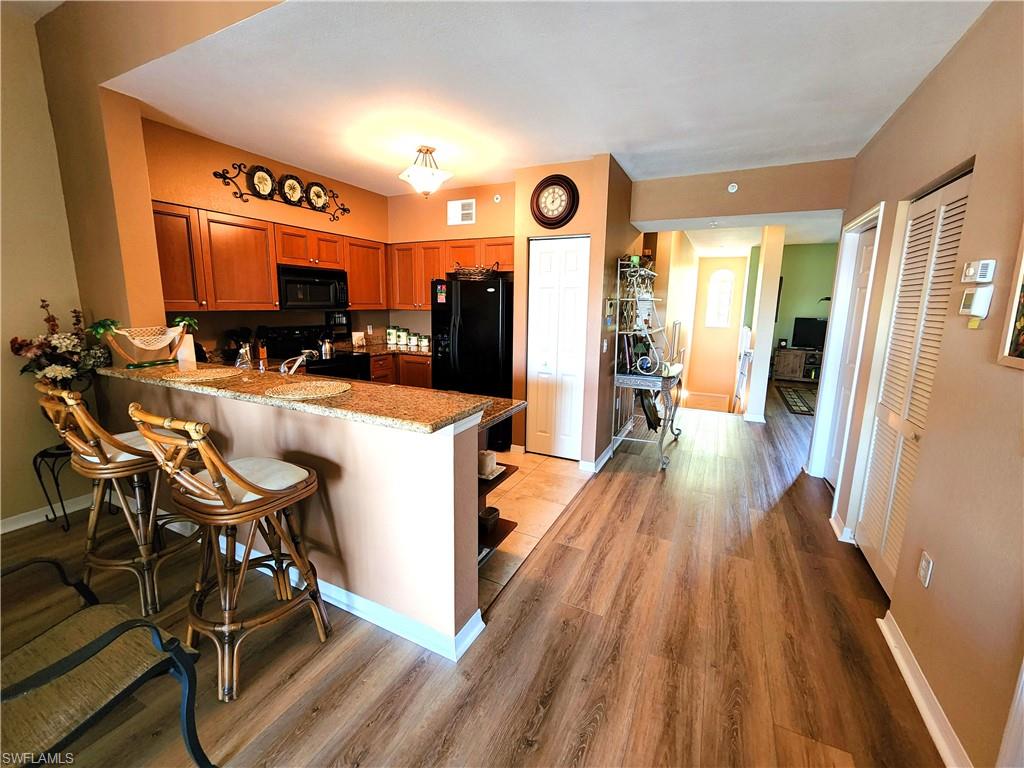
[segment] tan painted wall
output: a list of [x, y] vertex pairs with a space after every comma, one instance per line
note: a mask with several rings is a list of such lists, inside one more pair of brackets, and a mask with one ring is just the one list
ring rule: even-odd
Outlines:
[[684, 361], [686, 365], [683, 381], [684, 389], [687, 384], [694, 326], [697, 288], [698, 259], [691, 241], [684, 231], [675, 231], [671, 233], [670, 257], [668, 265], [669, 273], [669, 281], [666, 299], [666, 325], [670, 330], [674, 322], [678, 320], [681, 324], [680, 331], [680, 347], [685, 350]]
[[[592, 291], [603, 283], [603, 267], [594, 265], [603, 262], [607, 200], [607, 160], [595, 159], [554, 165], [539, 166], [517, 170], [515, 180], [515, 241], [513, 357], [513, 396], [525, 400], [526, 384], [526, 355], [528, 288], [528, 256], [529, 238], [580, 235], [591, 235], [590, 287]], [[530, 212], [530, 198], [537, 183], [552, 173], [564, 173], [574, 180], [580, 192], [580, 206], [574, 218], [561, 230], [548, 230], [535, 223]], [[596, 360], [593, 369], [588, 368], [584, 399], [584, 458], [590, 461], [596, 432]], [[521, 445], [525, 444], [525, 415], [521, 413], [513, 417], [513, 443]], [[592, 360], [590, 330], [588, 317], [588, 361]]]
[[[417, 194], [400, 195], [387, 198], [388, 214], [388, 241], [393, 243], [509, 236], [515, 233], [515, 184], [510, 183], [458, 188], [443, 187], [426, 199]], [[447, 201], [475, 198], [477, 202], [476, 224], [447, 226]], [[494, 203], [495, 195], [501, 195], [501, 203]]]
[[[692, 345], [687, 388], [690, 393], [712, 394], [726, 396], [726, 404], [730, 403], [736, 375], [736, 363], [740, 326], [742, 321], [744, 293], [743, 289], [748, 261], [741, 257], [731, 258], [700, 258], [698, 266], [696, 300], [692, 334]], [[712, 274], [723, 269], [732, 271], [734, 279], [730, 315], [730, 325], [726, 328], [712, 328], [705, 325], [709, 282]]]
[[[22, 15], [16, 4], [0, 4], [2, 96], [2, 143], [2, 216], [0, 330], [5, 344], [13, 336], [33, 336], [44, 331], [38, 299], [47, 297], [63, 325], [70, 325], [69, 309], [78, 306], [79, 298], [52, 128], [48, 112], [33, 21]], [[18, 375], [23, 362], [6, 348], [0, 352], [2, 359], [2, 445], [0, 515], [7, 518], [45, 505], [31, 470], [32, 455], [60, 439], [38, 411], [32, 377]], [[69, 471], [63, 474], [66, 498], [87, 492], [88, 486]]]
[[[946, 318], [944, 337], [911, 503], [911, 510], [890, 608], [974, 765], [994, 765], [1024, 647], [1024, 449], [1021, 425], [1024, 420], [1024, 378], [1020, 372], [995, 363], [1022, 217], [1024, 153], [1024, 5], [995, 2], [857, 156], [847, 221], [885, 200], [888, 212], [973, 156], [975, 160], [967, 218], [960, 247], [960, 262], [981, 258], [998, 258], [991, 314], [975, 332], [953, 310]], [[915, 569], [921, 549], [927, 549], [936, 562], [932, 584], [926, 591], [916, 580]], [[884, 269], [894, 235], [891, 216], [879, 233], [879, 255]], [[872, 302], [865, 355], [870, 357], [877, 320], [879, 295]], [[856, 405], [857, 427], [864, 409], [863, 387]]]
[[[634, 183], [632, 201], [632, 222], [672, 221], [678, 219], [815, 210], [846, 209], [853, 169], [853, 159], [844, 159], [640, 181]], [[731, 182], [739, 183], [739, 192], [730, 195], [725, 188]]]
[[[142, 126], [151, 192], [154, 199], [290, 225], [381, 241], [388, 241], [388, 198], [342, 181], [255, 154], [150, 120], [142, 120]], [[233, 187], [226, 187], [212, 176], [213, 170], [230, 169], [232, 162], [267, 165], [278, 178], [287, 173], [295, 174], [304, 181], [318, 180], [335, 191], [352, 212], [331, 223], [328, 216], [305, 207], [297, 207], [252, 198], [246, 203], [232, 196]]]
[[[39, 21], [37, 32], [50, 111], [59, 160], [72, 247], [82, 303], [88, 317], [112, 316], [133, 324], [162, 321], [162, 308], [159, 302], [159, 282], [142, 282], [126, 263], [140, 257], [145, 264], [155, 264], [155, 246], [150, 213], [143, 214], [144, 204], [137, 199], [140, 193], [148, 194], [148, 179], [145, 164], [138, 167], [125, 163], [112, 169], [107, 153], [107, 138], [117, 136], [131, 140], [133, 146], [119, 146], [127, 158], [142, 151], [141, 131], [134, 128], [138, 118], [122, 101], [106, 114], [101, 103], [99, 85], [115, 76], [168, 53], [271, 6], [273, 2], [136, 3], [128, 2], [78, 2], [63, 4]], [[115, 172], [119, 188], [115, 196]]]

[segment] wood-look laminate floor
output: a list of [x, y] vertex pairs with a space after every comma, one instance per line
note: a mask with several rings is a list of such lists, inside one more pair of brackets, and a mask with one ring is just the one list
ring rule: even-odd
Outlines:
[[[760, 766], [939, 766], [941, 761], [875, 623], [887, 602], [858, 551], [836, 541], [827, 523], [829, 495], [821, 482], [801, 474], [812, 419], [789, 414], [771, 391], [767, 425], [751, 425], [732, 415], [690, 410], [679, 412], [684, 436], [670, 448], [673, 463], [661, 474], [649, 446], [623, 450], [582, 490], [486, 613], [487, 628], [457, 666], [329, 605], [334, 635], [321, 646], [306, 611], [253, 635], [242, 649], [241, 698], [227, 705], [215, 700], [215, 654], [209, 644], [201, 644], [199, 719], [201, 736], [213, 760], [223, 766], [433, 765]], [[177, 685], [167, 678], [148, 683], [72, 746], [76, 766], [189, 765], [177, 731]], [[3, 584], [3, 645], [10, 649], [57, 619], [70, 603], [41, 579], [12, 577]], [[78, 514], [70, 535], [43, 524], [3, 536], [4, 563], [43, 553], [73, 560], [81, 546], [83, 522]], [[138, 604], [132, 577], [106, 572], [94, 584], [103, 599]], [[166, 569], [162, 583], [165, 595], [185, 594], [194, 568], [188, 557]], [[182, 631], [183, 600], [177, 600], [159, 618], [171, 631]], [[273, 599], [268, 579], [252, 579], [248, 598], [260, 604]]]

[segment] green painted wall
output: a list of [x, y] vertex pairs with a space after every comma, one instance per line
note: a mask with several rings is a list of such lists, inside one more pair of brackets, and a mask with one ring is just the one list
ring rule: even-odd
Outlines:
[[[776, 343], [779, 338], [792, 339], [794, 317], [827, 318], [831, 307], [830, 302], [818, 302], [820, 298], [831, 295], [836, 267], [838, 250], [838, 243], [824, 243], [820, 244], [786, 245], [783, 250], [782, 271], [783, 285], [774, 337]], [[752, 328], [753, 312], [760, 247], [756, 246], [751, 249], [747, 294], [744, 313], [744, 324]]]

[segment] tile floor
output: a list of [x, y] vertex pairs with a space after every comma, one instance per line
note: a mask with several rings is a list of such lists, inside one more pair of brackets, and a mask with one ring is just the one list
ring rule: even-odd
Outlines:
[[498, 463], [519, 465], [520, 470], [488, 496], [487, 505], [498, 507], [501, 517], [515, 521], [518, 525], [501, 544], [479, 571], [479, 602], [482, 610], [486, 610], [515, 573], [539, 541], [592, 475], [579, 471], [577, 462], [534, 454], [498, 453]]

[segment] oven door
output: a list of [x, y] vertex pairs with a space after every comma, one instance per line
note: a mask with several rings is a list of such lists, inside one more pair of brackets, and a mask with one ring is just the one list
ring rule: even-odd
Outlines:
[[278, 274], [281, 309], [344, 309], [348, 306], [346, 273], [341, 270], [304, 269], [281, 267]]

